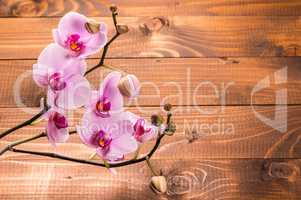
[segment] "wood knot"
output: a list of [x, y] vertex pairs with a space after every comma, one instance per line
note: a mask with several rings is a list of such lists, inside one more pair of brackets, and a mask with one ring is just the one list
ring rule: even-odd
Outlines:
[[169, 27], [169, 20], [163, 17], [155, 17], [147, 20], [143, 23], [139, 25], [139, 28], [141, 32], [145, 35], [149, 35], [153, 33], [158, 32], [164, 27]]
[[292, 162], [279, 162], [269, 161], [265, 161], [265, 162], [263, 165], [263, 171], [262, 176], [263, 180], [282, 179], [284, 179], [290, 182], [295, 182], [300, 173], [300, 170], [298, 166]]
[[167, 178], [167, 182], [168, 194], [171, 195], [182, 195], [190, 192], [192, 185], [191, 187], [191, 182], [190, 178], [184, 175], [175, 175]]
[[45, 0], [26, 0], [22, 1], [18, 1], [12, 5], [11, 4], [10, 14], [14, 16], [39, 16], [43, 14], [47, 10], [48, 6], [48, 2]]

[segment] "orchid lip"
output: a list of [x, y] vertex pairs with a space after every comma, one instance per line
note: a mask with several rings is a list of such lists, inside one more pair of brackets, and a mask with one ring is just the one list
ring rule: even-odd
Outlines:
[[52, 90], [55, 91], [63, 90], [66, 86], [66, 82], [62, 80], [61, 74], [59, 73], [56, 73], [52, 74], [49, 78], [49, 85]]
[[58, 129], [65, 128], [69, 127], [68, 126], [68, 123], [66, 117], [63, 115], [57, 112], [55, 112], [53, 116], [53, 120], [55, 125]]
[[95, 109], [95, 113], [99, 116], [105, 118], [110, 116], [109, 112], [111, 109], [111, 103], [107, 98], [103, 98], [103, 100], [99, 100], [96, 104]]
[[77, 34], [73, 34], [69, 36], [65, 43], [66, 46], [71, 50], [77, 53], [81, 52], [85, 47], [84, 43], [78, 40], [80, 39], [80, 35]]
[[107, 151], [112, 141], [112, 139], [107, 133], [102, 130], [101, 129], [98, 133], [97, 144], [98, 142], [99, 147], [103, 149], [103, 150], [107, 149]]

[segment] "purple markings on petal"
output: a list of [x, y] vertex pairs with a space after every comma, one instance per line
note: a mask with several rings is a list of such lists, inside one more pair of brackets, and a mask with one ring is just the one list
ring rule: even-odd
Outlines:
[[68, 124], [67, 120], [65, 116], [57, 112], [56, 111], [53, 115], [53, 119], [55, 126], [59, 129], [63, 128], [67, 128], [68, 126]]
[[151, 130], [151, 128], [145, 128], [145, 120], [141, 118], [137, 120], [134, 126], [134, 136], [139, 142], [141, 138], [139, 138], [145, 134], [145, 133], [149, 133]]
[[50, 88], [54, 91], [58, 91], [63, 90], [66, 86], [66, 82], [62, 80], [61, 74], [59, 73], [56, 73], [52, 74], [49, 78], [49, 84]]
[[104, 97], [103, 100], [99, 100], [96, 104], [95, 109], [95, 113], [99, 116], [105, 118], [109, 117], [110, 116], [109, 112], [111, 109], [111, 103], [108, 98]]
[[76, 34], [73, 34], [69, 36], [65, 42], [66, 47], [73, 51], [74, 52], [80, 54], [83, 50], [85, 47], [84, 43], [80, 41], [80, 35]]
[[111, 143], [112, 142], [112, 138], [105, 132], [102, 130], [101, 129], [98, 133], [97, 141], [100, 148], [104, 151], [108, 151]]

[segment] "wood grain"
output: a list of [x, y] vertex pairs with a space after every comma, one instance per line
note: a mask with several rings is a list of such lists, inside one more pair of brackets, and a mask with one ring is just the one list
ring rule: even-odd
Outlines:
[[108, 200], [123, 199], [127, 200], [138, 199], [146, 199], [155, 200], [159, 199], [178, 200], [183, 199], [196, 200], [200, 199], [209, 200], [217, 199], [221, 200], [226, 199], [240, 199], [245, 200], [264, 199], [268, 200], [297, 199], [299, 198], [301, 182], [300, 175], [301, 159], [286, 160], [240, 159], [226, 159], [216, 160], [188, 159], [177, 160], [169, 159], [152, 161], [155, 168], [162, 171], [167, 180], [168, 187], [166, 195], [157, 195], [152, 192], [148, 185], [151, 175], [149, 170], [144, 163], [129, 167], [117, 169], [117, 175], [111, 174], [102, 168], [92, 167], [70, 163], [50, 160], [51, 159], [41, 159], [37, 161], [22, 160], [25, 158], [32, 157], [19, 154], [1, 161], [0, 182], [0, 199], [71, 199], [103, 199]]
[[[285, 102], [276, 102], [276, 91], [281, 90], [286, 90], [287, 100], [287, 104], [301, 104], [301, 58], [294, 57], [292, 58], [202, 58], [178, 59], [111, 59], [107, 60], [108, 64], [118, 67], [122, 70], [136, 75], [142, 83], [141, 94], [137, 100], [127, 103], [131, 106], [155, 106], [162, 105], [168, 102], [174, 105], [236, 105], [265, 104], [285, 104]], [[32, 65], [36, 60], [0, 60], [0, 73], [2, 77], [0, 80], [0, 107], [30, 106], [29, 107], [39, 106], [40, 99], [46, 93], [33, 82], [31, 73]], [[98, 88], [100, 82], [104, 77], [110, 71], [106, 69], [99, 69], [87, 77], [94, 88]], [[259, 81], [267, 77], [270, 81], [270, 86], [259, 91], [254, 92]], [[283, 78], [287, 80], [282, 83], [277, 82], [277, 74], [282, 74]], [[98, 60], [92, 59], [88, 61], [88, 65], [92, 67], [96, 64]], [[20, 96], [21, 101], [24, 105], [18, 104], [17, 96]], [[287, 78], [285, 74], [287, 70]]]
[[[162, 145], [154, 157], [159, 158], [173, 159], [192, 158], [295, 158], [299, 158], [301, 150], [301, 106], [280, 106], [277, 108], [273, 106], [256, 106], [252, 107], [248, 106], [213, 106], [191, 107], [174, 107], [174, 119], [177, 126], [177, 131], [175, 135], [164, 139]], [[32, 114], [25, 114], [30, 111], [14, 108], [0, 108], [0, 126], [2, 131], [29, 118]], [[91, 150], [84, 146], [76, 134], [65, 144], [60, 145], [57, 150], [63, 153], [74, 155], [81, 157], [86, 157], [91, 154]], [[31, 126], [24, 128], [5, 138], [0, 143], [1, 149], [10, 142], [38, 133], [44, 130], [44, 123], [33, 127]], [[22, 145], [24, 148], [42, 151], [51, 151], [52, 149], [46, 138]], [[127, 109], [148, 119], [154, 113], [163, 113], [159, 107], [128, 108]], [[79, 110], [69, 114], [69, 124], [72, 128], [79, 123], [83, 110]], [[269, 125], [258, 116], [265, 117], [272, 120], [276, 117], [273, 123]], [[145, 145], [142, 152], [146, 152], [153, 144], [150, 142]], [[34, 113], [37, 109], [32, 108]]]
[[[297, 17], [256, 16], [252, 17], [247, 16], [237, 17], [205, 16], [191, 16], [183, 17], [179, 16], [167, 17], [157, 16], [159, 17], [123, 17], [119, 18], [119, 23], [128, 24], [130, 29], [129, 33], [123, 35], [113, 44], [108, 56], [116, 58], [133, 57], [209, 57], [274, 56], [300, 56], [301, 26], [301, 20]], [[11, 18], [1, 18], [0, 24], [0, 59], [20, 59], [37, 58], [42, 49], [52, 41], [51, 30], [57, 26], [58, 18], [23, 18], [19, 19]], [[105, 17], [100, 20], [107, 22], [110, 28], [109, 35], [111, 36], [113, 32], [111, 21], [109, 17]]]
[[2, 0], [0, 4], [0, 16], [5, 17], [36, 17], [43, 16], [47, 17], [51, 16], [61, 16], [69, 11], [76, 11], [89, 16], [109, 16], [110, 14], [108, 8], [111, 4], [116, 4], [119, 8], [120, 16], [139, 16], [170, 15], [193, 16], [205, 15], [232, 16], [285, 16], [292, 15], [297, 16], [301, 14], [301, 3], [297, 0], [289, 0], [285, 1], [277, 0], [207, 0], [198, 1], [190, 0], [165, 0], [167, 1], [155, 0], [150, 1], [132, 0], [123, 1], [121, 0], [108, 0], [104, 1], [96, 0], [43, 0], [38, 1], [30, 0]]

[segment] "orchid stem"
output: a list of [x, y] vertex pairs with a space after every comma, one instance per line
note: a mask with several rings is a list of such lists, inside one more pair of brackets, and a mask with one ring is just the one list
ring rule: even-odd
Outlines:
[[150, 162], [148, 155], [146, 158], [146, 162], [147, 164], [154, 176], [157, 176], [157, 174], [154, 169]]
[[[154, 146], [150, 152], [145, 156], [141, 158], [133, 160], [128, 160], [123, 162], [117, 163], [101, 163], [93, 161], [71, 157], [55, 153], [49, 152], [43, 152], [26, 150], [18, 149], [14, 148], [15, 144], [14, 146], [10, 145], [11, 146], [4, 151], [10, 151], [20, 153], [35, 155], [47, 157], [56, 158], [58, 159], [70, 161], [78, 163], [86, 164], [103, 167], [108, 168], [115, 168], [134, 164], [139, 163], [151, 158], [159, 146], [161, 141], [164, 136], [164, 134], [163, 134], [158, 137]], [[34, 140], [33, 138], [29, 141]], [[39, 136], [42, 137], [44, 136]]]
[[117, 16], [118, 14], [114, 11], [112, 11], [112, 16], [115, 29], [116, 32], [114, 36], [106, 43], [103, 49], [102, 55], [98, 64], [90, 69], [86, 71], [85, 76], [87, 75], [96, 69], [104, 65], [104, 61], [108, 50], [110, 45], [114, 40], [118, 38], [119, 34], [120, 35], [122, 34], [118, 31], [117, 24]]
[[47, 110], [47, 108], [42, 110], [41, 111], [30, 119], [12, 128], [11, 128], [0, 134], [0, 139], [17, 130], [26, 126], [30, 125], [35, 121], [41, 117]]
[[29, 142], [36, 139], [43, 137], [47, 136], [45, 135], [47, 134], [43, 132], [41, 133], [31, 137], [16, 141], [8, 145], [0, 151], [0, 156], [11, 149], [12, 148], [16, 146], [24, 143]]
[[[4, 148], [0, 151], [0, 156], [11, 149], [12, 148], [21, 144], [29, 142], [43, 137], [45, 137], [48, 135], [44, 132], [40, 133], [31, 137], [16, 141], [9, 144]], [[69, 131], [70, 136], [71, 135], [76, 133], [76, 131]]]

